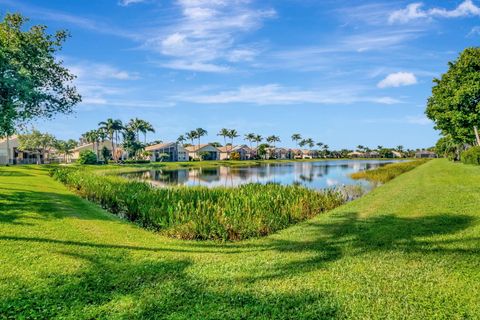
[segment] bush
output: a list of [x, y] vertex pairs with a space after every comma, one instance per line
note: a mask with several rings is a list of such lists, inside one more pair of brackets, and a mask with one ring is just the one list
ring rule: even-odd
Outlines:
[[319, 192], [298, 186], [283, 186], [276, 184], [249, 184], [234, 188], [219, 187], [215, 188], [178, 186], [165, 188], [155, 188], [146, 182], [132, 181], [116, 176], [98, 174], [82, 168], [56, 168], [50, 173], [53, 177], [73, 189], [81, 196], [102, 206], [111, 212], [122, 216], [147, 228], [161, 231], [170, 236], [185, 239], [208, 239], [237, 240], [266, 235], [286, 227], [292, 224], [312, 217], [322, 212], [335, 208], [345, 202], [345, 198], [340, 191], [330, 190]]
[[128, 164], [143, 164], [150, 163], [150, 160], [142, 159], [135, 160], [131, 159], [127, 159], [129, 160], [124, 160], [123, 163]]
[[480, 146], [475, 146], [461, 153], [461, 159], [462, 163], [467, 164], [469, 164], [480, 165]]
[[83, 150], [85, 151], [81, 151], [80, 154], [79, 159], [76, 161], [80, 164], [96, 164], [97, 162], [97, 157], [95, 153], [91, 150]]

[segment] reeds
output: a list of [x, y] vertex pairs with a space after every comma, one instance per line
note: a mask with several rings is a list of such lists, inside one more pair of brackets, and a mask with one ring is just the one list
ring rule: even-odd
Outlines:
[[395, 163], [389, 164], [379, 168], [371, 170], [357, 172], [350, 175], [354, 179], [365, 179], [373, 182], [380, 183], [385, 183], [393, 179], [399, 175], [409, 171], [423, 164], [429, 160], [422, 159], [424, 160], [417, 160], [405, 162]]
[[283, 186], [275, 184], [250, 184], [232, 188], [219, 187], [215, 188], [182, 186], [163, 188], [156, 188], [145, 182], [127, 180], [116, 176], [103, 175], [87, 170], [75, 168], [57, 168], [52, 171], [52, 176], [74, 190], [81, 196], [100, 205], [111, 212], [147, 228], [157, 230], [170, 236], [185, 239], [204, 239], [237, 240], [267, 235], [295, 223], [312, 217], [320, 213], [334, 208], [345, 202], [345, 196], [337, 190], [314, 191], [300, 186]]

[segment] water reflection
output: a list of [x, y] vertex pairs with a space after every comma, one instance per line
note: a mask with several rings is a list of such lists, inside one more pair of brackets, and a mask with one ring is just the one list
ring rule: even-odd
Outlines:
[[342, 160], [338, 161], [303, 162], [287, 163], [265, 164], [253, 166], [231, 167], [224, 166], [209, 168], [189, 168], [173, 170], [160, 169], [124, 174], [126, 178], [146, 180], [159, 187], [175, 185], [196, 186], [200, 185], [212, 187], [217, 186], [235, 187], [242, 184], [253, 183], [277, 183], [286, 185], [293, 184], [298, 184], [314, 189], [319, 189], [335, 187], [345, 185], [360, 184], [367, 188], [371, 185], [365, 181], [357, 181], [350, 178], [350, 174], [363, 170], [373, 169], [394, 161], [364, 160]]

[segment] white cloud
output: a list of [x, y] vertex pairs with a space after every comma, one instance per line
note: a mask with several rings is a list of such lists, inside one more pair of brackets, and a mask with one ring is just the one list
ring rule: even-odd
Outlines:
[[396, 87], [412, 85], [417, 83], [417, 80], [414, 74], [409, 72], [399, 72], [395, 73], [388, 74], [387, 77], [380, 81], [377, 85], [379, 88]]
[[353, 89], [349, 90], [345, 88], [326, 90], [302, 90], [294, 88], [284, 87], [277, 84], [269, 84], [260, 86], [242, 86], [237, 89], [218, 92], [210, 94], [191, 94], [191, 93], [174, 96], [171, 98], [175, 100], [203, 104], [218, 104], [241, 103], [263, 105], [282, 105], [308, 103], [317, 104], [347, 104], [361, 102], [366, 102], [382, 104], [391, 104], [400, 103], [399, 100], [389, 97], [365, 96]]
[[473, 36], [480, 35], [480, 26], [477, 26], [473, 27], [467, 35], [467, 37], [471, 37]]
[[139, 75], [137, 73], [133, 73], [122, 70], [108, 64], [91, 62], [87, 61], [78, 62], [67, 64], [67, 68], [74, 74], [76, 75], [79, 80], [104, 80], [108, 79], [123, 80], [134, 80], [139, 79]]
[[251, 61], [257, 55], [257, 50], [246, 49], [245, 45], [238, 43], [238, 35], [259, 28], [265, 19], [275, 16], [275, 11], [271, 9], [265, 10], [253, 8], [248, 0], [178, 0], [177, 4], [181, 11], [181, 18], [177, 19], [170, 27], [158, 31], [159, 34], [153, 36], [145, 42], [145, 47], [152, 49], [173, 60], [162, 65], [172, 68], [204, 72], [225, 72], [232, 69], [224, 66], [225, 62]]
[[444, 8], [434, 8], [426, 10], [422, 9], [423, 7], [423, 3], [413, 3], [409, 4], [406, 8], [394, 11], [390, 15], [388, 20], [390, 24], [397, 23], [406, 23], [415, 20], [432, 18], [436, 17], [451, 18], [463, 17], [472, 16], [480, 16], [480, 8], [473, 3], [472, 0], [465, 0], [456, 7], [456, 8], [452, 10], [448, 10]]
[[119, 5], [124, 6], [128, 6], [132, 4], [135, 4], [144, 2], [147, 0], [120, 0], [119, 3]]

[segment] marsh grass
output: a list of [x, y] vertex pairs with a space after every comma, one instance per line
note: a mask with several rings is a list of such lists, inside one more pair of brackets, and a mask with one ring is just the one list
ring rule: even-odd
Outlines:
[[373, 182], [380, 183], [385, 183], [404, 173], [409, 171], [427, 162], [428, 160], [423, 159], [421, 160], [417, 160], [405, 162], [395, 163], [389, 164], [379, 168], [371, 170], [362, 171], [351, 174], [351, 178], [356, 179], [365, 179]]
[[113, 213], [136, 223], [146, 228], [155, 230], [176, 238], [193, 239], [238, 240], [254, 237], [264, 236], [284, 228], [290, 225], [310, 218], [320, 213], [334, 208], [344, 203], [346, 199], [342, 192], [335, 190], [314, 191], [300, 186], [283, 186], [276, 184], [248, 184], [233, 188], [219, 187], [215, 188], [178, 186], [165, 188], [156, 188], [145, 182], [127, 180], [120, 177], [99, 174], [92, 171], [73, 168], [57, 168], [51, 171], [52, 176], [74, 190], [80, 196], [98, 204]]

